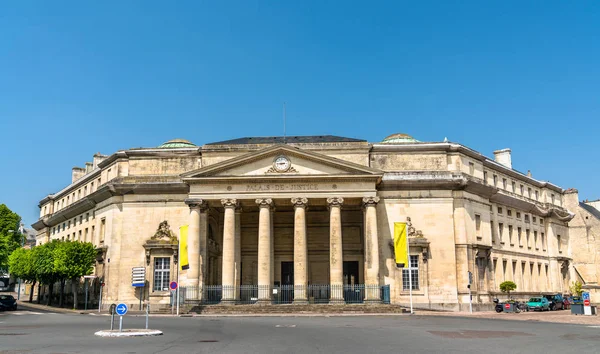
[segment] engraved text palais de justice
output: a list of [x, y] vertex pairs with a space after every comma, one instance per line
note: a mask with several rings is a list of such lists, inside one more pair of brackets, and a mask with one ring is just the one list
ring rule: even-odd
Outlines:
[[247, 184], [246, 187], [246, 191], [305, 191], [318, 190], [318, 184]]

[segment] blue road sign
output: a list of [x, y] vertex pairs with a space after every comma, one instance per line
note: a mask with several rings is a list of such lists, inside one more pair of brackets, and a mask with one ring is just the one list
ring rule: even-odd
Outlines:
[[128, 310], [127, 304], [121, 303], [117, 305], [115, 311], [117, 315], [122, 316], [126, 314]]
[[590, 296], [589, 292], [583, 292], [582, 295], [582, 299], [585, 300], [590, 300]]

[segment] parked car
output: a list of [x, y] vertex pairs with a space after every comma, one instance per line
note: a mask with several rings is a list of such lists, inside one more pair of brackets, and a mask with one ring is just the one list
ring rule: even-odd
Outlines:
[[563, 295], [563, 305], [564, 309], [570, 309], [572, 302], [572, 300], [570, 296], [568, 295]]
[[11, 295], [7, 295], [4, 294], [0, 295], [0, 310], [17, 310], [17, 304], [16, 299]]
[[527, 303], [529, 309], [534, 311], [536, 310], [545, 311], [549, 311], [550, 309], [550, 303], [547, 298], [543, 297], [534, 297], [529, 299]]
[[554, 311], [555, 310], [563, 310], [564, 308], [563, 298], [561, 294], [552, 294], [550, 295], [542, 295], [549, 301], [550, 305], [550, 310]]

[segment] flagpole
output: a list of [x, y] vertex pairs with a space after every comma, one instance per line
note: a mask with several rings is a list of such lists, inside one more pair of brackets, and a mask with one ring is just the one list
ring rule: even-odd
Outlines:
[[410, 308], [410, 314], [413, 314], [413, 307], [412, 288], [413, 284], [412, 283], [412, 270], [410, 256], [409, 237], [408, 228], [409, 230], [410, 220], [411, 219], [407, 218], [406, 227], [406, 238], [407, 256], [408, 264], [409, 282], [409, 286]]

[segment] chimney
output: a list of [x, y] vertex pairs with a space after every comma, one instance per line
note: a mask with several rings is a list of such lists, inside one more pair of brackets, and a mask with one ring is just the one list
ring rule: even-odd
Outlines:
[[86, 174], [92, 171], [93, 169], [93, 164], [90, 162], [86, 162], [85, 165], [86, 167], [85, 168]]
[[93, 157], [93, 169], [97, 168], [99, 163], [100, 163], [105, 159], [108, 157], [105, 155], [103, 155], [98, 152], [99, 153], [94, 154]]
[[80, 178], [85, 175], [86, 171], [84, 168], [78, 167], [73, 167], [72, 170], [72, 183], [79, 179]]
[[512, 149], [507, 148], [506, 149], [502, 149], [500, 150], [494, 151], [495, 159], [496, 162], [503, 165], [508, 168], [512, 169], [511, 150]]

